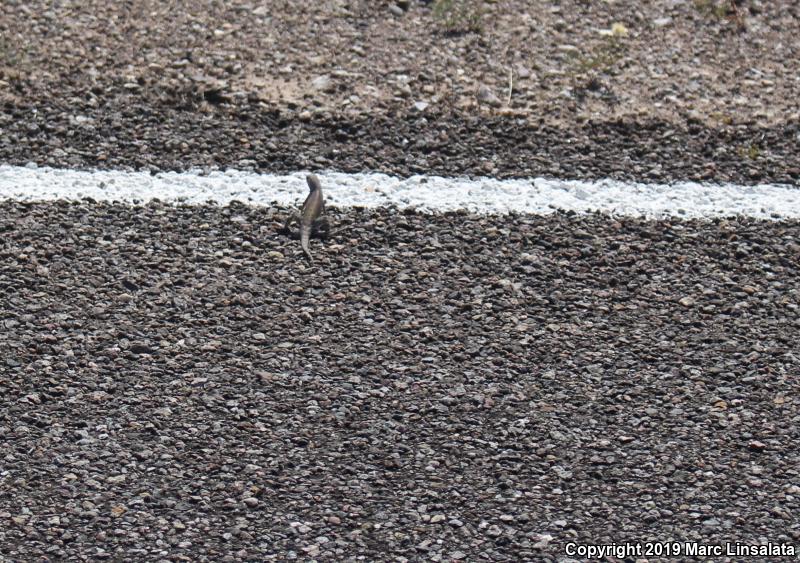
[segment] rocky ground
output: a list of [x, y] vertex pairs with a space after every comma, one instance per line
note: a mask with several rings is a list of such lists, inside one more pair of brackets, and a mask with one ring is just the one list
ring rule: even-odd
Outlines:
[[261, 560], [265, 557], [334, 560], [541, 560], [563, 556], [565, 543], [692, 541], [799, 542], [800, 490], [798, 347], [798, 224], [729, 221], [680, 223], [565, 216], [496, 218], [352, 211], [335, 215], [348, 233], [314, 248], [318, 261], [307, 267], [298, 259], [297, 241], [275, 235], [273, 211], [242, 206], [193, 208], [4, 203], [0, 209], [2, 356], [0, 435], [5, 442], [0, 503], [0, 555], [15, 560], [101, 557], [119, 559]]
[[[0, 561], [104, 559], [150, 561], [366, 560], [565, 561], [565, 545], [634, 542], [766, 543], [800, 546], [800, 414], [797, 222], [642, 220], [573, 215], [488, 217], [331, 209], [339, 233], [330, 242], [312, 241], [313, 265], [302, 261], [297, 242], [275, 234], [286, 211], [278, 208], [127, 206], [88, 202], [0, 204]], [[152, 170], [227, 167], [277, 172], [322, 169], [437, 174], [797, 183], [800, 173], [798, 109], [798, 8], [794, 2], [667, 0], [635, 7], [623, 2], [357, 2], [89, 2], [7, 2], [0, 17], [0, 163]]]
[[3, 105], [0, 161], [89, 167], [184, 168], [196, 166], [245, 167], [271, 171], [322, 168], [392, 172], [576, 178], [615, 177], [662, 182], [691, 179], [724, 181], [796, 183], [800, 177], [800, 82], [798, 5], [793, 1], [663, 0], [632, 9], [626, 2], [555, 2], [451, 0], [386, 2], [337, 0], [299, 5], [295, 2], [134, 2], [122, 6], [104, 2], [10, 2], [0, 20], [0, 101]]

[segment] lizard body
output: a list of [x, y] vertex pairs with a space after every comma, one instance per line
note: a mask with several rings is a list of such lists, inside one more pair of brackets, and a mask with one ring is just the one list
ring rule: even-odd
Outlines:
[[284, 231], [289, 231], [292, 223], [296, 221], [299, 225], [299, 233], [302, 249], [309, 261], [313, 260], [309, 247], [309, 243], [310, 237], [318, 231], [323, 231], [326, 235], [329, 230], [329, 225], [326, 217], [323, 217], [324, 211], [324, 200], [320, 181], [316, 175], [310, 174], [306, 178], [310, 191], [302, 206], [300, 213], [294, 213], [289, 216], [284, 226]]

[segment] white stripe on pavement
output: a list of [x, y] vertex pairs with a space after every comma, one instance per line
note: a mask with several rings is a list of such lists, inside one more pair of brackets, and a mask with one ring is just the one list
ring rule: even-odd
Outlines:
[[[783, 185], [742, 186], [733, 184], [705, 184], [682, 182], [668, 185], [648, 184], [603, 180], [593, 182], [552, 180], [543, 178], [502, 180], [487, 178], [474, 179], [415, 176], [405, 179], [379, 174], [349, 174], [329, 172], [319, 173], [328, 205], [374, 207], [392, 205], [429, 212], [463, 209], [480, 213], [506, 213], [511, 211], [535, 214], [549, 214], [558, 209], [582, 213], [597, 211], [624, 216], [703, 218], [738, 215], [759, 218], [800, 218], [800, 188]], [[155, 198], [172, 203], [197, 204], [212, 202], [224, 205], [234, 201], [256, 205], [284, 204], [293, 205], [302, 202], [307, 192], [303, 171], [287, 175], [259, 174], [239, 171], [185, 172], [166, 172], [153, 175], [147, 172], [81, 171], [41, 167], [0, 165], [0, 198], [31, 201], [92, 198], [99, 201], [114, 201], [142, 204]]]

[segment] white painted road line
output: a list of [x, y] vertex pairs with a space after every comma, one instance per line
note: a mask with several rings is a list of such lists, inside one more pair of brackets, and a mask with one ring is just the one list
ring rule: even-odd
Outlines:
[[[733, 216], [774, 219], [800, 218], [800, 188], [783, 185], [742, 186], [731, 184], [702, 184], [685, 182], [668, 185], [644, 184], [605, 180], [595, 182], [550, 180], [541, 178], [504, 180], [485, 178], [474, 179], [419, 176], [403, 179], [380, 174], [348, 174], [331, 172], [319, 173], [329, 205], [372, 207], [393, 205], [428, 212], [463, 209], [480, 213], [515, 213], [548, 214], [561, 210], [583, 213], [598, 211], [619, 216], [702, 218]], [[169, 203], [198, 204], [212, 202], [222, 205], [235, 201], [253, 205], [293, 205], [302, 202], [307, 191], [303, 172], [286, 175], [259, 174], [239, 171], [187, 172], [168, 172], [152, 175], [146, 172], [84, 171], [27, 166], [0, 165], [0, 198], [30, 201], [77, 200], [87, 197], [100, 201], [114, 201], [142, 204], [156, 198]]]

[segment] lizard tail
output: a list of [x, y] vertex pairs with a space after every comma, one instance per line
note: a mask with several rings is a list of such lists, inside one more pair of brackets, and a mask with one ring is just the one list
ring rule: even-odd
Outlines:
[[301, 246], [303, 251], [306, 255], [309, 261], [312, 261], [313, 259], [309, 249], [310, 229], [309, 227], [301, 226], [300, 232]]

